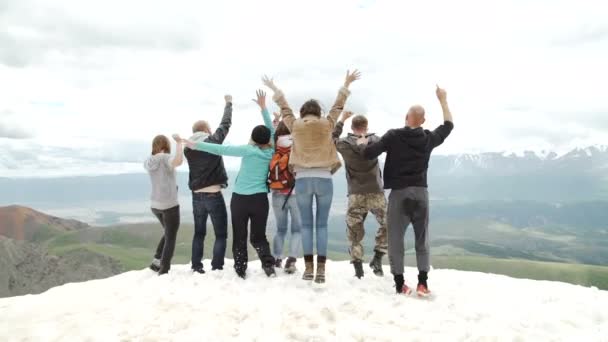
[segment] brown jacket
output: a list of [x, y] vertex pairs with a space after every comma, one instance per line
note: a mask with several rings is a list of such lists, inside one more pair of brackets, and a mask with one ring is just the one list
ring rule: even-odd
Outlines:
[[290, 165], [296, 168], [329, 168], [332, 174], [342, 166], [337, 154], [335, 143], [332, 136], [332, 132], [343, 109], [350, 92], [347, 88], [343, 87], [339, 91], [336, 100], [329, 113], [325, 118], [319, 118], [313, 115], [308, 115], [303, 118], [296, 119], [291, 108], [289, 106], [282, 91], [278, 91], [274, 94], [273, 99], [280, 108], [282, 119], [292, 134], [293, 141], [292, 152], [290, 158]]

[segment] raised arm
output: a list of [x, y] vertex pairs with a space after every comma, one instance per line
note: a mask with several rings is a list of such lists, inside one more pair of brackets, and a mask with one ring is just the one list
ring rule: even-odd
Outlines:
[[345, 81], [343, 87], [341, 87], [339, 91], [336, 99], [327, 117], [334, 127], [338, 120], [339, 114], [343, 111], [345, 103], [350, 93], [349, 87], [351, 83], [359, 79], [361, 75], [358, 70], [354, 70], [353, 72], [347, 71]]
[[284, 94], [274, 83], [273, 79], [271, 79], [265, 76], [261, 79], [265, 85], [273, 91], [273, 100], [279, 107], [282, 120], [291, 132], [295, 117], [293, 112], [285, 98]]
[[437, 85], [436, 94], [442, 108], [444, 123], [431, 132], [431, 142], [434, 148], [441, 145], [451, 132], [454, 126], [453, 121], [452, 115], [448, 106], [447, 99], [447, 92], [443, 89], [438, 86]]
[[275, 127], [272, 120], [269, 112], [266, 106], [266, 93], [262, 90], [256, 90], [257, 99], [252, 99], [260, 108], [265, 126], [270, 129], [271, 135], [271, 141], [274, 141]]
[[173, 137], [176, 142], [176, 146], [175, 155], [173, 159], [172, 158], [171, 166], [174, 168], [181, 166], [183, 162], [183, 145], [182, 140], [179, 135], [173, 133]]
[[212, 135], [210, 140], [220, 144], [224, 141], [228, 133], [231, 126], [232, 116], [232, 95], [225, 95], [225, 104], [224, 113], [222, 117], [220, 125]]
[[332, 135], [333, 139], [336, 144], [340, 138], [340, 137], [343, 132], [344, 123], [353, 115], [353, 112], [349, 111], [344, 111], [342, 114], [340, 119], [335, 126]]
[[437, 84], [436, 93], [442, 109], [444, 121], [448, 121], [453, 123], [453, 120], [452, 115], [448, 106], [447, 99], [447, 93], [444, 89], [440, 88]]

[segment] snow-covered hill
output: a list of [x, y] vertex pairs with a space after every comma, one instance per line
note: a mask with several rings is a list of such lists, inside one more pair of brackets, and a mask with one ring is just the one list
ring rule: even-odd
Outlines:
[[[220, 341], [229, 340], [252, 341], [453, 341], [463, 340], [534, 341], [562, 340], [567, 341], [608, 341], [608, 292], [561, 283], [521, 280], [497, 275], [434, 269], [429, 282], [436, 295], [431, 300], [395, 295], [391, 277], [377, 278], [370, 273], [361, 281], [353, 277], [349, 262], [329, 262], [327, 283], [321, 287], [299, 280], [299, 274], [290, 276], [279, 272], [279, 277], [270, 279], [263, 275], [258, 262], [250, 262], [249, 278], [244, 281], [236, 277], [229, 265], [224, 272], [192, 275], [187, 266], [175, 266], [169, 275], [160, 277], [148, 270], [130, 272], [110, 278], [54, 288], [42, 294], [0, 299], [0, 341], [65, 341]], [[416, 270], [408, 269], [406, 278], [415, 279]]]

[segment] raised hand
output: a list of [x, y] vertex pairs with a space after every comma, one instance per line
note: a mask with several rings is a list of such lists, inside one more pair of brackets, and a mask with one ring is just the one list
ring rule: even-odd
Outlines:
[[262, 80], [263, 84], [269, 88], [274, 91], [277, 91], [278, 88], [277, 87], [274, 83], [274, 82], [273, 78], [269, 78], [268, 76], [264, 75], [262, 78]]
[[347, 71], [346, 77], [345, 79], [344, 86], [347, 87], [353, 82], [360, 79], [361, 75], [361, 74], [356, 68], [352, 73], [349, 71]]
[[257, 99], [252, 99], [252, 101], [258, 104], [258, 105], [262, 110], [266, 108], [266, 93], [262, 90], [258, 90], [256, 91]]
[[177, 143], [182, 143], [183, 141], [183, 139], [178, 135], [180, 134], [173, 134], [172, 137]]
[[447, 99], [447, 93], [445, 90], [445, 89], [440, 88], [437, 84], [436, 87], [436, 95], [440, 102], [441, 101], [446, 101]]
[[349, 119], [349, 118], [353, 116], [353, 112], [351, 111], [343, 111], [341, 115], [341, 117], [340, 121], [343, 123]]
[[225, 102], [228, 103], [232, 103], [232, 96], [227, 94], [227, 95], [224, 96]]

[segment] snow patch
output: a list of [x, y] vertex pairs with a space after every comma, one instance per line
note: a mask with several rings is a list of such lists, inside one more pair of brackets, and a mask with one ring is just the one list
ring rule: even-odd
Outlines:
[[[527, 340], [531, 341], [562, 340], [596, 341], [605, 339], [608, 328], [608, 292], [563, 283], [515, 279], [497, 275], [436, 269], [430, 273], [429, 284], [435, 295], [431, 300], [395, 295], [391, 276], [375, 277], [367, 267], [363, 280], [354, 279], [352, 267], [348, 262], [327, 262], [327, 284], [320, 286], [301, 280], [299, 274], [287, 275], [279, 270], [277, 278], [268, 278], [263, 275], [258, 261], [249, 263], [248, 280], [237, 279], [232, 269], [232, 261], [228, 261], [224, 271], [193, 275], [187, 265], [174, 266], [169, 275], [160, 277], [148, 270], [128, 272], [111, 278], [57, 287], [42, 294], [0, 299], [0, 340], [85, 340], [98, 341], [131, 340], [221, 341], [230, 340], [287, 341], [313, 341], [478, 340]], [[414, 286], [417, 271], [408, 267], [405, 278]], [[303, 267], [301, 258], [296, 266]]]

